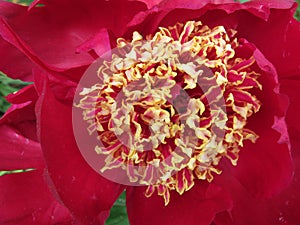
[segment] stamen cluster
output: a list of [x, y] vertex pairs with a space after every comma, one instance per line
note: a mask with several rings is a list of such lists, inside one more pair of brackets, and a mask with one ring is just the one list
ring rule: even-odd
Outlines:
[[173, 27], [161, 28], [155, 35], [144, 38], [138, 32], [134, 32], [132, 40], [118, 39], [117, 53], [112, 54], [111, 60], [105, 61], [98, 71], [99, 83], [85, 89], [81, 92], [82, 98], [78, 106], [83, 109], [83, 117], [89, 124], [89, 133], [97, 133], [99, 140], [99, 145], [95, 146], [95, 152], [106, 156], [105, 165], [100, 172], [117, 168], [122, 168], [127, 171], [128, 179], [134, 184], [149, 186], [145, 196], [150, 196], [157, 190], [158, 194], [164, 197], [165, 205], [170, 202], [170, 190], [176, 190], [180, 195], [193, 187], [195, 179], [205, 180], [212, 182], [214, 173], [220, 175], [219, 162], [224, 157], [230, 159], [233, 165], [237, 164], [239, 150], [246, 140], [255, 141], [257, 136], [254, 132], [246, 128], [247, 120], [251, 115], [259, 110], [261, 104], [252, 92], [256, 89], [262, 89], [258, 81], [259, 75], [253, 68], [255, 61], [254, 57], [246, 58], [236, 57], [236, 50], [239, 46], [234, 30], [227, 30], [222, 26], [218, 26], [211, 29], [200, 22], [190, 21], [184, 24], [177, 24]]

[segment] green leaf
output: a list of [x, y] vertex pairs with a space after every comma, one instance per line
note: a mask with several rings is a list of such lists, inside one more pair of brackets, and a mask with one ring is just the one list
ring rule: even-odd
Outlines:
[[117, 200], [112, 208], [110, 212], [110, 216], [106, 222], [106, 225], [129, 225], [127, 213], [126, 208], [126, 194], [124, 191]]
[[9, 108], [10, 104], [6, 101], [5, 96], [7, 96], [9, 94], [19, 90], [20, 89], [30, 84], [29, 82], [24, 82], [20, 80], [14, 80], [8, 77], [4, 74], [1, 71], [0, 73], [0, 115], [5, 113], [8, 108]]
[[29, 5], [34, 1], [32, 0], [7, 0], [7, 1], [19, 4], [24, 5]]
[[296, 0], [297, 4], [298, 2], [298, 7], [295, 14], [295, 18], [299, 21], [300, 21], [300, 0]]
[[235, 2], [238, 2], [243, 3], [251, 1], [249, 0], [235, 0]]
[[0, 176], [6, 175], [9, 174], [18, 173], [22, 173], [32, 171], [36, 169], [26, 169], [24, 170], [20, 170], [6, 171], [0, 171]]

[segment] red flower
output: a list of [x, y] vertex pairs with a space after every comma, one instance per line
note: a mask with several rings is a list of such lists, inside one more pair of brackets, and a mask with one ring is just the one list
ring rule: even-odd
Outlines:
[[[1, 193], [6, 193], [0, 197], [0, 220], [2, 224], [103, 224], [114, 201], [126, 187], [129, 223], [135, 225], [158, 224], [220, 225], [231, 224], [252, 225], [287, 224], [296, 225], [300, 218], [297, 212], [300, 206], [299, 183], [299, 124], [296, 118], [299, 107], [297, 89], [299, 85], [300, 65], [299, 46], [300, 24], [292, 18], [296, 7], [291, 1], [263, 1], [253, 1], [245, 4], [210, 1], [164, 1], [160, 3], [147, 1], [148, 8], [144, 3], [136, 1], [65, 1], [44, 1], [45, 6], [28, 8], [4, 2], [0, 3], [1, 20], [0, 33], [1, 56], [0, 69], [11, 77], [35, 83], [8, 98], [14, 104], [1, 120], [1, 142], [4, 147], [1, 151], [1, 170], [35, 168], [34, 171], [1, 177], [0, 182]], [[203, 63], [221, 78], [226, 73], [226, 82], [218, 80], [226, 103], [228, 117], [225, 124], [227, 139], [219, 144], [224, 150], [206, 157], [214, 161], [204, 167], [201, 173], [196, 170], [207, 161], [200, 159], [204, 148], [197, 145], [213, 139], [208, 134], [215, 132], [212, 127], [199, 122], [195, 129], [201, 128], [203, 140], [194, 145], [201, 150], [193, 151], [182, 169], [175, 168], [174, 179], [152, 183], [146, 182], [146, 187], [126, 186], [112, 182], [95, 172], [82, 157], [74, 136], [72, 120], [73, 97], [85, 70], [98, 57], [119, 44], [131, 42], [134, 31], [136, 40], [144, 39], [162, 41], [171, 37], [181, 47], [190, 41], [200, 40], [193, 51], [205, 59]], [[176, 65], [171, 72], [179, 74], [176, 78], [167, 77], [187, 90], [188, 94], [199, 107], [195, 114], [189, 113], [197, 108], [182, 104], [185, 108], [182, 114], [189, 114], [190, 121], [203, 113], [204, 117], [207, 104], [193, 86], [194, 81], [188, 74], [188, 60], [181, 68]], [[141, 155], [129, 152], [128, 148], [118, 151], [113, 148], [114, 158], [127, 163], [140, 163]], [[100, 77], [107, 86], [98, 91], [95, 97], [114, 100], [114, 95], [107, 95], [109, 86], [116, 93], [116, 86], [111, 77], [106, 82], [102, 72]], [[109, 135], [100, 133], [117, 125], [105, 123], [105, 118], [93, 116], [92, 125], [104, 126], [95, 133], [108, 141]], [[170, 134], [166, 140], [172, 146], [182, 143]], [[155, 110], [136, 110], [155, 119]], [[239, 159], [235, 167], [226, 159], [226, 155], [235, 163], [234, 157], [239, 150]], [[223, 172], [211, 179], [210, 170]], [[145, 67], [143, 62], [143, 73], [147, 74], [153, 66]], [[118, 71], [126, 71], [134, 66], [125, 67], [123, 63]], [[170, 88], [171, 94], [179, 95], [178, 90]], [[97, 100], [102, 108], [111, 106]], [[259, 136], [254, 144], [245, 139], [254, 140], [255, 134]], [[107, 142], [106, 148], [110, 149], [115, 142]], [[189, 173], [192, 182], [189, 186], [188, 178], [182, 179]], [[281, 92], [289, 97], [289, 109], [287, 98], [279, 93], [279, 83]], [[158, 27], [167, 28], [158, 35]], [[146, 196], [150, 189], [157, 190]], [[174, 30], [170, 27], [182, 23]], [[90, 98], [91, 90], [85, 96]], [[164, 107], [160, 112], [169, 111]], [[82, 103], [90, 103], [83, 98]], [[176, 118], [170, 119], [174, 125]], [[151, 55], [155, 48], [150, 48]], [[242, 73], [246, 76], [241, 80]], [[182, 180], [185, 185], [179, 185]]]

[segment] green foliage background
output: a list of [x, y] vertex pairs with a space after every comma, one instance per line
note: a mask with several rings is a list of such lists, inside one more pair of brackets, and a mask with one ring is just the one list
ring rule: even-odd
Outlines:
[[[4, 74], [0, 72], [0, 115], [3, 115], [8, 108], [9, 107], [9, 103], [5, 100], [5, 96], [20, 89], [25, 86], [29, 84], [30, 83], [26, 83], [19, 80], [13, 80], [9, 78]], [[109, 218], [106, 223], [106, 225], [129, 225], [126, 209], [126, 195], [124, 191], [119, 198], [115, 203], [112, 209], [111, 208], [111, 213]], [[0, 176], [7, 175], [11, 173], [15, 173], [24, 172], [32, 170], [33, 169], [30, 169], [26, 170], [4, 171], [0, 171]], [[33, 1], [31, 0], [9, 0], [12, 2], [24, 5], [28, 5]], [[295, 19], [296, 17], [300, 22], [300, 6], [299, 6], [295, 15]], [[249, 1], [247, 0], [243, 0], [237, 1], [239, 0], [236, 1], [239, 2], [243, 3]], [[300, 4], [300, 0], [295, 0], [297, 1], [299, 5]]]
[[4, 74], [0, 71], [0, 115], [4, 114], [7, 109], [9, 108], [10, 104], [6, 101], [5, 96], [6, 96], [11, 93], [15, 92], [29, 84], [29, 83], [18, 80], [14, 80], [9, 78]]

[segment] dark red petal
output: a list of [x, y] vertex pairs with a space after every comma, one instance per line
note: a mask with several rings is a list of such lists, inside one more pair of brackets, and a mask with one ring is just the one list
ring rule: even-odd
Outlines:
[[300, 144], [299, 139], [295, 139], [291, 141], [292, 145], [292, 150], [293, 160], [295, 168], [295, 172], [293, 180], [289, 187], [273, 199], [267, 203], [269, 205], [265, 206], [273, 210], [269, 210], [269, 215], [271, 223], [270, 224], [280, 225], [284, 224], [293, 225], [298, 225], [300, 220], [299, 207], [300, 209], [300, 191], [299, 193], [300, 187]]
[[164, 224], [180, 225], [184, 224], [193, 225], [210, 225], [216, 213], [231, 209], [232, 203], [229, 197], [222, 188], [215, 185], [204, 182], [200, 182], [198, 181], [192, 189], [186, 192], [181, 196], [176, 191], [171, 191], [171, 196], [169, 205], [165, 206], [163, 198], [155, 193], [149, 198], [145, 197], [145, 187], [127, 187], [127, 208], [129, 220], [131, 225], [141, 225]]
[[[160, 3], [164, 4], [166, 4], [164, 3], [168, 1], [158, 0], [139, 0], [146, 3], [149, 9], [156, 5], [160, 4]], [[200, 2], [205, 3], [211, 3], [218, 4], [231, 3], [235, 1], [233, 0], [203, 0]], [[176, 1], [172, 0], [172, 3], [175, 4], [181, 4], [185, 2], [183, 1]], [[185, 1], [190, 5], [197, 3], [197, 1]]]
[[[256, 90], [255, 94], [261, 103], [260, 111], [248, 118], [246, 127], [252, 130], [259, 136], [258, 140], [254, 144], [249, 141], [246, 141], [240, 151], [238, 165], [235, 167], [228, 165], [223, 168], [223, 171], [232, 170], [232, 173], [236, 178], [246, 189], [249, 193], [257, 198], [265, 199], [271, 197], [279, 192], [288, 185], [291, 180], [293, 169], [289, 146], [290, 144], [286, 125], [284, 120], [288, 105], [286, 97], [279, 94], [278, 89], [277, 73], [273, 65], [267, 61], [261, 53], [251, 44], [244, 42], [241, 46], [250, 50], [252, 45], [253, 54], [257, 65], [261, 70], [261, 74], [259, 81], [262, 85], [262, 91]], [[216, 176], [217, 181], [219, 176]]]
[[76, 144], [73, 133], [72, 126], [72, 103], [68, 104], [63, 104], [55, 99], [45, 78], [43, 88], [43, 92], [37, 104], [38, 125], [40, 133], [40, 139], [50, 177], [52, 180], [57, 192], [65, 204], [79, 221], [85, 224], [103, 224], [108, 217], [110, 208], [123, 189], [121, 185], [116, 184], [105, 179], [92, 169], [84, 160]]
[[[223, 213], [216, 216], [215, 225], [225, 225], [229, 224], [242, 225], [253, 225], [258, 224], [262, 225], [277, 224], [285, 224], [284, 220], [289, 220], [293, 218], [292, 216], [284, 217], [282, 211], [285, 206], [285, 202], [288, 198], [281, 198], [280, 203], [274, 204], [275, 200], [285, 192], [284, 189], [291, 185], [291, 181], [294, 169], [292, 163], [292, 158], [288, 146], [290, 142], [288, 137], [287, 128], [284, 119], [285, 112], [287, 107], [284, 96], [278, 95], [277, 79], [276, 71], [272, 65], [266, 61], [262, 55], [256, 50], [254, 55], [260, 67], [263, 71], [260, 81], [263, 86], [263, 92], [257, 96], [262, 103], [261, 110], [249, 119], [248, 127], [260, 136], [255, 144], [247, 143], [241, 150], [238, 165], [234, 167], [224, 160], [222, 163], [223, 174], [216, 177], [214, 182], [222, 186], [229, 194], [234, 202], [234, 206], [230, 214]], [[292, 144], [293, 150], [295, 149]]]
[[145, 2], [147, 6], [149, 9], [163, 1], [164, 0], [140, 0], [141, 2]]
[[300, 87], [300, 75], [298, 76], [299, 78], [298, 79], [294, 78], [295, 79], [281, 79], [280, 84], [281, 82], [281, 92], [287, 94], [289, 98], [290, 102], [290, 106], [289, 106], [286, 119], [287, 119], [287, 124], [289, 129], [289, 133], [291, 137], [299, 139], [300, 137], [300, 122], [299, 118], [300, 106], [300, 97], [299, 93]]
[[[13, 46], [4, 40], [0, 37], [0, 59], [1, 57], [0, 64], [0, 70], [8, 76], [14, 79], [19, 79], [25, 81], [33, 81], [33, 77], [31, 71], [34, 66], [34, 64], [21, 52]], [[13, 63], [13, 66], [10, 65]]]
[[78, 46], [76, 51], [79, 53], [86, 52], [91, 51], [89, 50], [94, 50], [98, 56], [100, 56], [110, 50], [110, 41], [107, 29], [103, 29], [105, 28], [102, 29], [96, 33], [96, 35], [91, 38], [79, 46]]
[[[259, 1], [251, 1], [244, 4], [224, 4], [216, 5], [210, 4], [206, 5], [207, 2], [199, 1], [165, 1], [157, 8], [137, 14], [130, 24], [132, 27], [129, 34], [134, 30], [139, 30], [143, 35], [155, 32], [159, 26], [168, 26], [173, 25], [178, 22], [184, 22], [188, 20], [200, 20], [211, 27], [221, 25], [238, 30], [238, 36], [245, 38], [256, 45], [263, 53], [275, 66], [280, 76], [293, 76], [299, 71], [300, 65], [300, 58], [298, 41], [300, 37], [300, 23], [293, 18], [296, 6], [293, 1], [274, 1], [270, 0], [265, 2]], [[177, 15], [181, 15], [179, 18]]]
[[29, 85], [16, 93], [11, 94], [6, 98], [13, 104], [0, 120], [0, 145], [1, 143], [0, 158], [1, 162], [0, 166], [0, 170], [10, 170], [34, 168], [44, 168], [44, 162], [41, 150], [40, 145], [37, 141], [34, 106], [37, 96], [33, 85]]
[[19, 104], [28, 102], [29, 103], [35, 103], [37, 99], [38, 96], [37, 95], [35, 88], [33, 84], [32, 84], [23, 88], [17, 92], [12, 93], [7, 96], [6, 97], [7, 101], [13, 104]]
[[[256, 120], [258, 124], [252, 128], [256, 128], [255, 131], [260, 137], [255, 144], [247, 143], [241, 150], [237, 168], [232, 169], [232, 173], [252, 195], [258, 198], [268, 198], [278, 193], [290, 183], [293, 171], [290, 153], [287, 144], [278, 143], [280, 140], [280, 135], [271, 128], [267, 128], [259, 127], [262, 120]], [[229, 170], [227, 167], [222, 170]]]
[[[238, 225], [268, 225], [273, 224], [266, 218], [266, 214], [270, 209], [263, 206], [263, 201], [256, 198], [252, 196], [244, 186], [232, 175], [228, 171], [224, 171], [222, 175], [218, 177], [218, 180], [225, 184], [225, 190], [230, 194], [233, 201], [233, 207], [229, 215], [218, 215], [216, 220], [216, 224], [219, 225], [231, 224]], [[218, 218], [219, 216], [225, 217], [224, 222]], [[232, 219], [233, 223], [230, 223]]]
[[243, 36], [249, 41], [255, 44], [263, 53], [269, 61], [271, 61], [275, 67], [280, 77], [290, 77], [299, 74], [300, 64], [300, 53], [299, 55], [300, 48], [298, 43], [300, 36], [300, 23], [293, 18], [294, 10], [295, 12], [296, 4], [286, 9], [282, 10], [276, 9], [272, 9], [267, 21], [262, 21], [258, 19], [252, 18], [248, 15], [244, 15], [243, 19], [241, 19], [238, 26], [239, 36]]
[[6, 125], [0, 125], [0, 146], [1, 144], [0, 153], [0, 160], [1, 162], [0, 166], [0, 170], [14, 170], [18, 169], [39, 168], [44, 168], [44, 162], [42, 156], [42, 154], [39, 143], [38, 143], [23, 136], [21, 133], [17, 132], [12, 128]]
[[275, 0], [277, 1], [271, 0], [250, 0], [252, 1], [245, 4], [252, 4], [253, 2], [257, 3], [261, 5], [266, 5], [271, 8], [275, 8], [282, 9], [290, 8], [295, 2], [294, 0]]
[[37, 141], [36, 128], [36, 124], [35, 109], [34, 109], [37, 98], [37, 94], [33, 85], [30, 85], [26, 87], [15, 93], [13, 93], [7, 96], [7, 99], [12, 105], [6, 112], [0, 120], [0, 124], [5, 124], [15, 129], [23, 136], [32, 140]]
[[229, 212], [225, 211], [219, 213], [215, 216], [214, 221], [211, 225], [234, 225], [236, 224], [232, 221], [232, 217]]
[[[40, 70], [34, 70], [33, 72], [34, 76], [34, 80], [38, 94], [39, 95], [43, 94], [45, 78], [46, 79], [50, 79], [48, 80], [51, 81], [51, 87], [53, 91], [52, 92], [56, 99], [65, 102], [65, 101], [71, 103], [73, 100], [74, 95], [77, 87], [77, 83], [71, 80], [70, 77], [74, 78], [76, 81], [78, 77], [78, 79], [83, 75], [82, 68], [75, 68], [71, 70], [63, 73], [49, 73], [47, 74], [47, 78], [44, 77], [45, 73]], [[70, 72], [70, 76], [69, 75], [68, 72]]]
[[[156, 8], [137, 14], [130, 23], [131, 27], [127, 34], [129, 38], [132, 30], [138, 30], [145, 35], [155, 32], [159, 26], [170, 26], [180, 22], [184, 22], [188, 20], [200, 20], [211, 27], [221, 25], [230, 28], [237, 29], [239, 37], [245, 38], [249, 41], [254, 43], [275, 66], [281, 76], [287, 75], [299, 70], [300, 55], [298, 54], [300, 46], [296, 43], [299, 38], [299, 23], [293, 19], [293, 14], [296, 6], [293, 1], [267, 1], [266, 3], [261, 1], [251, 1], [244, 4], [234, 3], [236, 4], [218, 4], [220, 5], [209, 4], [205, 1], [169, 1], [165, 1]], [[287, 64], [289, 68], [285, 68]], [[288, 71], [290, 73], [283, 73]]]
[[[195, 1], [168, 0], [164, 1], [156, 7], [145, 12], [141, 12], [136, 15], [129, 24], [130, 28], [126, 34], [130, 37], [130, 35], [135, 29], [145, 35], [150, 34], [155, 32], [159, 26], [165, 27], [174, 25], [178, 22], [184, 22], [188, 20], [201, 20], [207, 25], [215, 26], [224, 25], [227, 27], [235, 28], [239, 22], [242, 22], [241, 17], [245, 15], [251, 15], [260, 19], [267, 20], [270, 12], [267, 7], [259, 3], [251, 2], [247, 4], [234, 3], [230, 0], [226, 1]], [[248, 24], [251, 20], [247, 21]], [[180, 14], [180, 17], [176, 16]]]
[[257, 92], [257, 97], [262, 103], [260, 111], [251, 117], [248, 121], [247, 127], [254, 131], [259, 137], [255, 144], [247, 142], [240, 152], [240, 158], [236, 167], [224, 168], [224, 170], [232, 169], [232, 173], [253, 196], [260, 198], [268, 198], [278, 193], [290, 183], [293, 172], [292, 161], [289, 146], [290, 145], [286, 126], [284, 118], [287, 107], [286, 98], [278, 94], [277, 83], [277, 76], [272, 65], [266, 61], [261, 54], [256, 51], [254, 55], [259, 65], [263, 71], [260, 80], [263, 86], [262, 92]]
[[292, 140], [292, 145], [293, 159], [295, 167], [295, 174], [293, 180], [285, 190], [269, 199], [265, 200], [258, 199], [253, 197], [238, 180], [227, 171], [226, 171], [217, 179], [222, 179], [222, 182], [227, 184], [224, 187], [231, 196], [234, 202], [233, 207], [230, 214], [223, 212], [217, 215], [214, 221], [216, 225], [271, 225], [298, 225], [300, 218], [298, 211], [300, 206], [300, 195], [299, 191], [300, 187], [300, 144], [298, 140]]
[[3, 225], [57, 225], [55, 224], [67, 225], [72, 224], [70, 215], [67, 209], [55, 200], [49, 190], [43, 178], [43, 170], [36, 170], [36, 171], [14, 174], [5, 175], [0, 178], [0, 224]]
[[43, 173], [45, 165], [40, 145], [36, 140], [36, 125], [34, 107], [37, 97], [34, 87], [30, 85], [16, 93], [10, 94], [7, 98], [13, 105], [1, 119], [0, 124], [0, 159], [1, 163], [0, 170], [34, 169], [34, 171], [23, 173], [6, 175], [0, 178], [0, 223], [4, 225], [34, 224], [39, 225], [43, 224], [47, 225], [52, 224], [71, 224], [70, 214], [67, 209], [57, 202], [51, 194], [44, 180]]
[[93, 0], [87, 0], [83, 5], [81, 1], [45, 1], [45, 6], [32, 8], [28, 13], [27, 8], [5, 2], [0, 2], [0, 13], [3, 18], [1, 25], [0, 33], [4, 39], [17, 47], [40, 66], [46, 66], [51, 69], [62, 70], [89, 64], [95, 59], [88, 53], [82, 52], [76, 55], [76, 49], [95, 35], [103, 28], [110, 29], [115, 36], [121, 36], [126, 28], [126, 23], [139, 11], [146, 9], [145, 4], [140, 2], [120, 0], [115, 1]]

